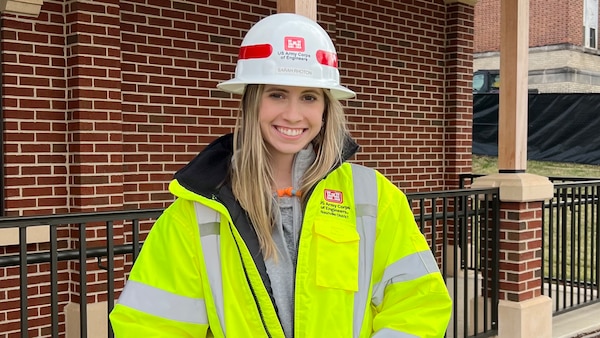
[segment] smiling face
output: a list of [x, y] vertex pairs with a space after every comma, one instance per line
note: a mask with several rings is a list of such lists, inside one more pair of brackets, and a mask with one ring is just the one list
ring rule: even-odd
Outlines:
[[265, 85], [259, 107], [259, 122], [263, 138], [273, 160], [292, 160], [294, 155], [308, 145], [321, 130], [324, 111], [326, 106], [325, 97], [322, 89], [316, 88], [285, 86]]

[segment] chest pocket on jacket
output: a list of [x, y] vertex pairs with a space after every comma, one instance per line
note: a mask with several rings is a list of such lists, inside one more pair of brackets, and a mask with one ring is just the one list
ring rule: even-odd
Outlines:
[[314, 224], [314, 228], [316, 249], [316, 283], [318, 286], [341, 289], [349, 291], [358, 291], [359, 258], [359, 245], [360, 237], [353, 223], [347, 222], [340, 222], [339, 220], [317, 219]]

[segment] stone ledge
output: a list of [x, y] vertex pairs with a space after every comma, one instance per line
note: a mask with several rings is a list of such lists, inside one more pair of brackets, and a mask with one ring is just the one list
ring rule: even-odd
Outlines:
[[43, 0], [0, 0], [0, 12], [7, 14], [33, 16], [37, 17], [40, 13]]
[[500, 200], [504, 202], [524, 202], [543, 201], [551, 199], [554, 194], [554, 185], [547, 177], [525, 173], [500, 173], [476, 178], [471, 186], [473, 188], [489, 188], [500, 187]]
[[[49, 225], [42, 225], [44, 226], [27, 227], [26, 232], [27, 244], [36, 243], [45, 243], [49, 242], [50, 238], [50, 230]], [[19, 245], [20, 243], [19, 232], [19, 228], [5, 228], [0, 230], [0, 247], [4, 246]]]
[[468, 5], [473, 6], [480, 0], [445, 0], [444, 2], [445, 4], [462, 3]]
[[[101, 302], [93, 303], [88, 303], [86, 308], [87, 314], [87, 337], [92, 338], [104, 338], [108, 336], [108, 317], [107, 310], [108, 304], [105, 300]], [[80, 337], [81, 326], [80, 321], [80, 304], [72, 302], [70, 302], [64, 306], [65, 318], [65, 328], [66, 338], [73, 338]]]

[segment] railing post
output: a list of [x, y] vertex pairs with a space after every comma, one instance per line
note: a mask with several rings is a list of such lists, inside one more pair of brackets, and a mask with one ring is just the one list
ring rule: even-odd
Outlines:
[[498, 338], [522, 338], [531, 337], [548, 338], [552, 337], [552, 304], [551, 299], [543, 295], [541, 279], [542, 269], [542, 246], [543, 226], [542, 221], [543, 201], [553, 197], [553, 184], [545, 177], [523, 173], [501, 173], [475, 179], [472, 188], [500, 187], [500, 234], [499, 281]]

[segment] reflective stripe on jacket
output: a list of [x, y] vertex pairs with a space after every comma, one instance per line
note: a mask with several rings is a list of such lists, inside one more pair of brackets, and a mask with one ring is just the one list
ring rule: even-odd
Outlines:
[[[451, 301], [436, 262], [426, 241], [416, 225], [405, 195], [378, 172], [355, 164], [344, 163], [332, 172], [315, 187], [307, 203], [299, 242], [295, 292], [295, 337], [443, 337], [451, 313]], [[169, 188], [178, 198], [155, 223], [131, 272], [127, 284], [110, 316], [116, 337], [284, 337], [272, 300], [251, 254], [233, 223], [232, 217], [225, 206], [217, 200], [207, 198], [191, 192], [174, 180]]]

